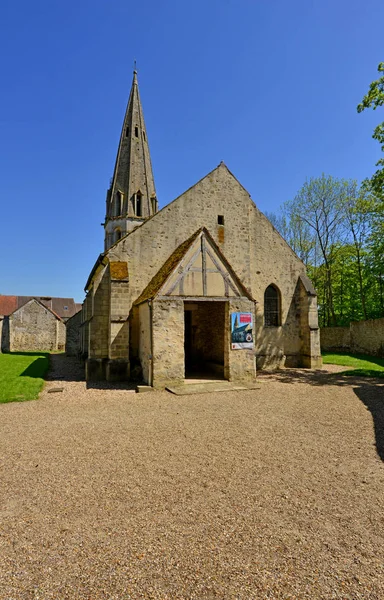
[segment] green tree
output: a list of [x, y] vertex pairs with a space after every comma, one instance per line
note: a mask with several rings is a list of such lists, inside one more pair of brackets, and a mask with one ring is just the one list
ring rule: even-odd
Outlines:
[[291, 222], [297, 221], [305, 226], [312, 233], [314, 242], [314, 253], [318, 248], [319, 260], [323, 265], [319, 272], [315, 268], [314, 283], [318, 285], [317, 274], [321, 273], [320, 279], [323, 283], [323, 302], [329, 311], [328, 325], [337, 325], [337, 317], [335, 309], [332, 273], [335, 256], [345, 236], [345, 215], [344, 208], [347, 196], [347, 190], [348, 182], [324, 175], [319, 178], [312, 178], [306, 182], [293, 200], [288, 202], [284, 206], [290, 217]]
[[283, 204], [278, 215], [272, 214], [267, 215], [274, 225], [304, 263], [318, 293], [319, 316], [320, 325], [324, 326], [348, 324], [352, 320], [370, 319], [384, 316], [384, 204], [372, 189], [371, 182], [367, 180], [359, 187], [356, 181], [339, 180], [324, 175], [320, 178], [313, 178], [306, 182], [294, 199]]
[[314, 234], [310, 227], [291, 210], [289, 201], [283, 205], [282, 211], [278, 214], [266, 212], [266, 216], [285, 240], [307, 267], [316, 263], [316, 239]]
[[356, 181], [351, 181], [347, 183], [347, 195], [344, 205], [345, 219], [346, 227], [348, 231], [354, 253], [354, 260], [360, 295], [361, 306], [364, 319], [368, 318], [366, 303], [366, 290], [364, 282], [365, 261], [365, 250], [367, 243], [369, 231], [369, 223], [368, 216], [371, 209], [371, 201], [369, 191], [363, 185], [360, 189]]
[[370, 276], [369, 290], [371, 295], [370, 304], [370, 318], [375, 318], [384, 316], [384, 204], [377, 196], [372, 195], [369, 202], [367, 214], [369, 225], [369, 233], [367, 241], [368, 265]]
[[[357, 110], [359, 113], [363, 111], [367, 108], [373, 108], [373, 111], [384, 105], [384, 75], [382, 75], [370, 84], [368, 92], [363, 98], [362, 102], [357, 106]], [[376, 195], [384, 201], [384, 158], [381, 158], [375, 165], [380, 167], [371, 178], [371, 182], [372, 188]], [[375, 129], [372, 137], [380, 143], [382, 152], [384, 152], [384, 120]], [[378, 73], [384, 73], [384, 62], [378, 64]]]

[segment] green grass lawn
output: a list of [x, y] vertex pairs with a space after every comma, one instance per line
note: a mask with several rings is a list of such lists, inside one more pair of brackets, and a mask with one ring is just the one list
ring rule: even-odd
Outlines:
[[322, 352], [323, 364], [333, 364], [351, 367], [353, 368], [342, 372], [343, 375], [349, 375], [369, 377], [384, 377], [384, 358], [377, 357], [360, 354], [343, 353], [333, 352]]
[[32, 400], [37, 398], [43, 386], [44, 378], [49, 366], [49, 353], [32, 353], [18, 353], [0, 354], [0, 403], [29, 400]]

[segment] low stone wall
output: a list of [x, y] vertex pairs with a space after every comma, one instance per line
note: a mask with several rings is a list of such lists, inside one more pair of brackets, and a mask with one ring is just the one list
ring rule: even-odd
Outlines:
[[328, 327], [320, 329], [320, 338], [321, 350], [326, 351], [350, 351], [351, 345], [351, 331], [350, 327]]
[[355, 322], [351, 322], [349, 327], [334, 327], [322, 328], [320, 333], [321, 349], [325, 351], [347, 351], [379, 356], [384, 356], [384, 318]]
[[384, 356], [384, 318], [357, 322], [351, 323], [351, 346], [354, 352], [357, 352], [379, 356]]

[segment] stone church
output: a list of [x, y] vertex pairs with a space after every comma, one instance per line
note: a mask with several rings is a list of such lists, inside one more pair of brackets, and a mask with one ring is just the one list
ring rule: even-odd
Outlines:
[[156, 388], [182, 382], [188, 377], [207, 376], [242, 382], [254, 380], [257, 369], [291, 366], [317, 368], [321, 366], [316, 292], [306, 274], [304, 265], [254, 203], [249, 194], [223, 162], [168, 205], [159, 210], [143, 113], [135, 71], [121, 134], [113, 176], [106, 198], [105, 245], [88, 278], [82, 316], [82, 347], [86, 362], [86, 376], [88, 380], [106, 379], [111, 381], [139, 379]]

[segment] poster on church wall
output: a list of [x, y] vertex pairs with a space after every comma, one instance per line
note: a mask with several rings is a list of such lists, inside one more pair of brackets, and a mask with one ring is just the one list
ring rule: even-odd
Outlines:
[[253, 340], [253, 317], [252, 313], [243, 313], [237, 312], [231, 314], [231, 347], [233, 350], [238, 349], [253, 349], [254, 345]]

